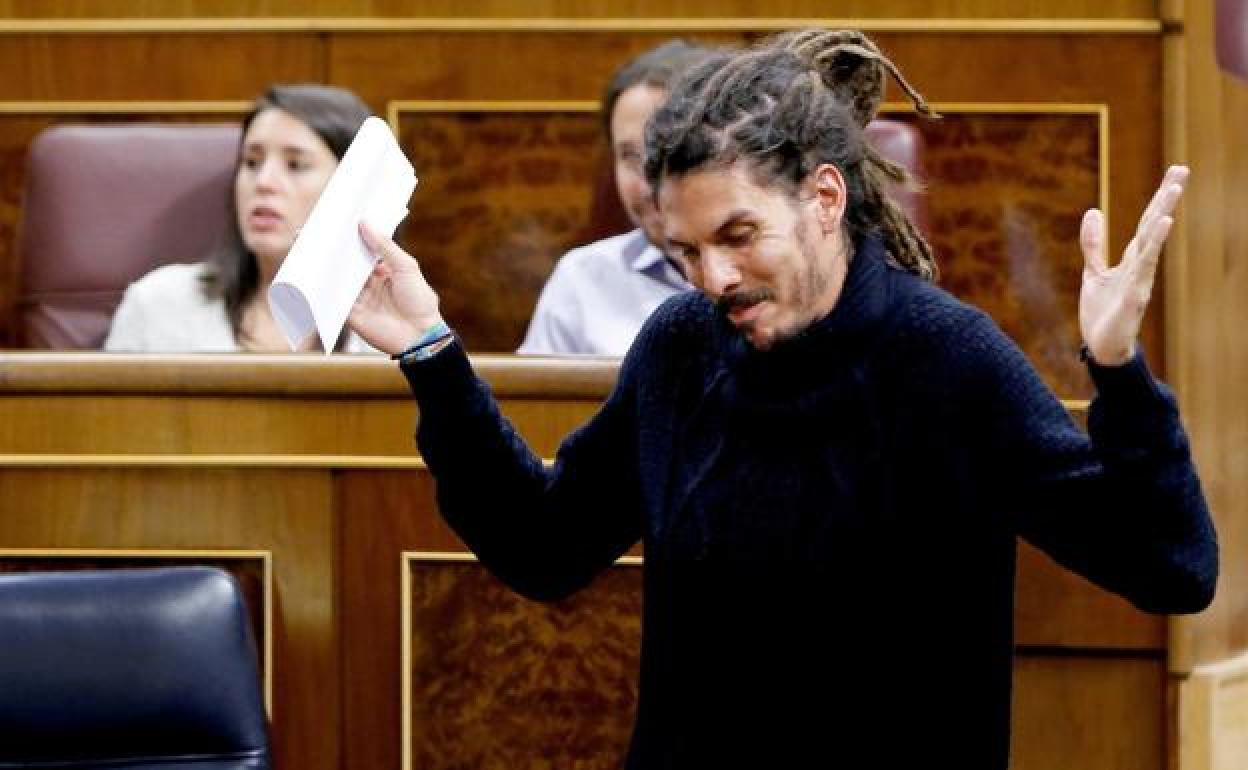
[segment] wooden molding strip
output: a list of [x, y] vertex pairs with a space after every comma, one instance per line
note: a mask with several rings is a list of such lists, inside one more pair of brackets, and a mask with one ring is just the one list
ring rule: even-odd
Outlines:
[[151, 101], [142, 100], [128, 101], [120, 100], [86, 101], [0, 101], [0, 114], [10, 115], [105, 114], [219, 114], [225, 116], [238, 117], [248, 112], [254, 103], [247, 101], [177, 101], [173, 100]]
[[[0, 454], [0, 469], [125, 468], [327, 469], [414, 470], [427, 471], [428, 467], [421, 456], [404, 456], [243, 454], [238, 455], [220, 454]], [[541, 458], [547, 468], [553, 467], [555, 458]]]
[[215, 33], [308, 33], [336, 32], [353, 33], [437, 32], [490, 33], [505, 32], [660, 32], [777, 31], [800, 27], [856, 28], [871, 32], [906, 32], [936, 34], [1109, 34], [1160, 35], [1164, 29], [1160, 18], [853, 18], [745, 17], [678, 18], [530, 18], [404, 17], [382, 18], [358, 17], [251, 18], [111, 18], [89, 19], [11, 19], [0, 21], [0, 35], [40, 34]]
[[28, 468], [39, 469], [67, 468], [219, 468], [266, 469], [399, 469], [428, 470], [423, 459], [417, 456], [307, 455], [254, 454], [250, 455], [206, 454], [4, 454], [0, 456], [0, 469]]
[[[331, 396], [341, 398], [410, 398], [410, 391], [396, 364], [381, 355], [343, 354], [127, 354], [92, 352], [0, 352], [0, 394], [184, 395]], [[588, 356], [565, 357], [485, 354], [471, 356], [474, 368], [500, 398], [520, 398], [601, 401], [615, 384], [620, 359]]]

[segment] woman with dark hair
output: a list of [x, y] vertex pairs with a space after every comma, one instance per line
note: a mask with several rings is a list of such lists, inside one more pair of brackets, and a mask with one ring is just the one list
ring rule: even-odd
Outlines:
[[[242, 123], [242, 136], [228, 208], [232, 220], [220, 246], [204, 263], [167, 265], [154, 270], [130, 286], [117, 310], [104, 348], [113, 351], [146, 352], [175, 352], [286, 351], [290, 348], [274, 319], [267, 300], [267, 290], [326, 184], [370, 111], [356, 95], [339, 87], [308, 85], [273, 85], [260, 97]], [[339, 339], [335, 350], [360, 352], [372, 350], [348, 331]], [[317, 343], [313, 336], [306, 343], [310, 351]]]

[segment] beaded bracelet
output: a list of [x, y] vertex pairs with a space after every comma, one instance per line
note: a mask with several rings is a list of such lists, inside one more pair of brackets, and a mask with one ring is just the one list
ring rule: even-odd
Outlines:
[[417, 341], [402, 351], [391, 355], [391, 359], [405, 362], [409, 360], [418, 361], [425, 360], [441, 350], [440, 343], [445, 342], [453, 336], [453, 332], [444, 321], [440, 321], [422, 335]]

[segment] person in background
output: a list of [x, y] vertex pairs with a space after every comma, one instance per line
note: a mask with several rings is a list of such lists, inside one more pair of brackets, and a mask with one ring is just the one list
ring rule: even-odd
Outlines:
[[[129, 285], [113, 318], [103, 349], [126, 352], [287, 352], [291, 349], [275, 320], [267, 300], [267, 290], [317, 200], [370, 110], [356, 95], [345, 89], [321, 85], [272, 85], [256, 102], [242, 124], [242, 136], [228, 209], [231, 219], [221, 245], [202, 263], [165, 265]], [[351, 352], [375, 352], [354, 335], [345, 331], [334, 349]], [[304, 343], [308, 350], [320, 349], [314, 334]]]
[[1218, 571], [1217, 540], [1173, 394], [1150, 374], [1136, 340], [1188, 169], [1169, 168], [1120, 258], [1110, 266], [1103, 214], [1086, 211], [1078, 240], [1085, 260], [1078, 312], [1084, 359], [1097, 389], [1084, 432], [992, 318], [935, 286], [933, 252], [887, 190], [906, 173], [873, 150], [864, 137], [891, 74], [922, 113], [928, 106], [873, 43], [859, 31], [811, 29], [780, 35], [752, 49], [708, 58], [679, 81], [646, 130], [646, 174], [658, 202], [670, 251], [698, 290], [670, 298], [647, 320], [621, 365], [616, 386], [597, 414], [563, 441], [552, 465], [533, 454], [508, 422], [438, 309], [438, 297], [411, 256], [361, 225], [361, 235], [381, 258], [349, 322], [369, 342], [397, 359], [419, 406], [417, 444], [436, 482], [439, 511], [484, 565], [523, 596], [552, 602], [580, 590], [640, 541], [645, 554], [639, 698], [626, 768], [913, 768], [939, 764], [982, 770], [1009, 767], [1016, 547], [1025, 538], [1062, 565], [1152, 613], [1196, 613], [1213, 601]]
[[615, 183], [619, 198], [636, 229], [571, 250], [560, 259], [542, 291], [526, 336], [517, 352], [523, 354], [589, 354], [622, 356], [652, 310], [671, 295], [691, 288], [661, 249], [662, 226], [642, 169], [645, 123], [667, 96], [672, 81], [709, 52], [707, 48], [681, 40], [671, 40], [640, 55], [615, 72], [602, 98], [603, 123], [613, 160]]

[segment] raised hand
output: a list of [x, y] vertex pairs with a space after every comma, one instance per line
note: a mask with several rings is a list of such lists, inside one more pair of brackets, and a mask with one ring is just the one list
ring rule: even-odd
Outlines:
[[1133, 357], [1142, 319], [1150, 299], [1161, 249], [1173, 224], [1173, 214], [1190, 173], [1186, 166], [1170, 166], [1158, 189], [1142, 214], [1134, 235], [1117, 266], [1109, 267], [1105, 252], [1106, 237], [1103, 214], [1097, 209], [1087, 210], [1081, 226], [1080, 243], [1085, 262], [1079, 307], [1079, 320], [1082, 337], [1094, 361], [1103, 366], [1117, 366]]
[[369, 250], [380, 257], [363, 290], [355, 302], [348, 318], [348, 325], [363, 339], [377, 349], [390, 354], [395, 354], [405, 349], [441, 320], [437, 295], [425, 279], [417, 261], [405, 252], [391, 239], [381, 237], [361, 222], [360, 234]]

